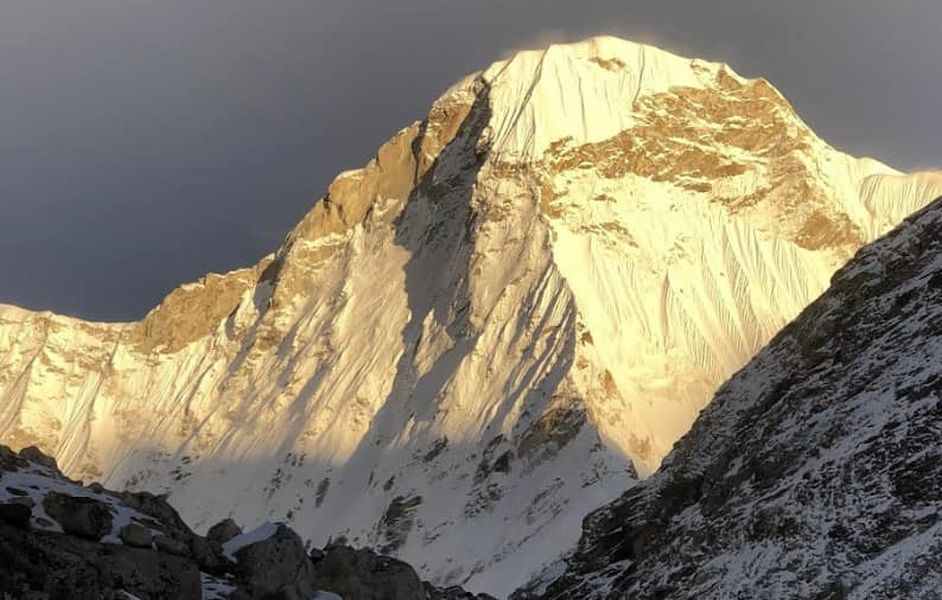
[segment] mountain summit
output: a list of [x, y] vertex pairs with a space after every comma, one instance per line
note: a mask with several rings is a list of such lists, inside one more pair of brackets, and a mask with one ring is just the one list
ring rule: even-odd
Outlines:
[[200, 528], [230, 516], [246, 524], [283, 519], [317, 546], [340, 538], [404, 558], [435, 584], [462, 584], [472, 590], [504, 596], [577, 540], [583, 516], [651, 473], [723, 382], [820, 293], [845, 259], [942, 191], [938, 175], [905, 176], [873, 160], [850, 158], [818, 139], [768, 81], [744, 79], [723, 64], [688, 59], [648, 46], [606, 37], [514, 55], [464, 79], [438, 98], [425, 118], [395, 134], [364, 168], [340, 174], [276, 252], [252, 267], [181, 286], [137, 324], [99, 324], [9, 307], [0, 309], [0, 441], [17, 447], [35, 444], [56, 456], [68, 476], [165, 493], [188, 521]]

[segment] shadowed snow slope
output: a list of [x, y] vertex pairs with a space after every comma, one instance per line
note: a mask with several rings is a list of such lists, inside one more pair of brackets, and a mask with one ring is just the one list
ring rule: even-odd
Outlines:
[[137, 324], [97, 324], [10, 308], [0, 308], [0, 439], [15, 446], [35, 444], [56, 455], [69, 475], [164, 493], [199, 528], [229, 515], [247, 524], [284, 519], [316, 545], [338, 536], [405, 558], [433, 582], [503, 595], [577, 539], [582, 517], [653, 471], [723, 381], [824, 289], [831, 274], [859, 247], [942, 191], [937, 175], [904, 176], [877, 162], [843, 155], [815, 136], [767, 81], [743, 79], [725, 65], [685, 58], [615, 38], [596, 39], [521, 53], [460, 81], [435, 102], [426, 119], [399, 131], [364, 168], [341, 174], [274, 254], [253, 267], [181, 286]]
[[584, 521], [585, 532], [574, 555], [548, 569], [528, 591], [515, 596], [566, 599], [625, 598], [938, 598], [942, 583], [942, 447], [942, 328], [942, 197], [881, 240], [865, 247], [834, 278], [830, 289], [781, 332], [746, 367], [727, 382], [666, 459], [660, 471]]

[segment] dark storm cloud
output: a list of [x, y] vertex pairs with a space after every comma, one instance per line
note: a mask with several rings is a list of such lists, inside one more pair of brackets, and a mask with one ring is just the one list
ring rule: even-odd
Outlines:
[[942, 164], [942, 124], [937, 109], [942, 93], [942, 3], [937, 0], [801, 0], [625, 1], [517, 0], [458, 2], [439, 0], [361, 1], [255, 0], [0, 0], [0, 301], [101, 319], [138, 318], [169, 289], [208, 270], [221, 271], [246, 265], [275, 248], [282, 236], [310, 206], [336, 172], [363, 164], [384, 138], [421, 116], [432, 99], [461, 76], [517, 48], [610, 33], [657, 44], [680, 53], [727, 61], [743, 74], [771, 78], [818, 133], [850, 154], [872, 155], [903, 169]]

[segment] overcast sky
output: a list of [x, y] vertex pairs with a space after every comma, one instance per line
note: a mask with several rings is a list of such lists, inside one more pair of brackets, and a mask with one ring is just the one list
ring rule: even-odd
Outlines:
[[284, 233], [310, 208], [336, 172], [364, 164], [383, 140], [424, 113], [431, 101], [454, 81], [515, 49], [607, 33], [653, 43], [682, 54], [729, 62], [740, 74], [770, 78], [821, 136], [851, 154], [875, 156], [904, 170], [942, 165], [942, 0], [658, 0], [397, 0], [0, 0], [0, 301], [108, 321], [139, 318], [169, 290], [208, 271], [224, 271], [249, 264], [276, 248]]

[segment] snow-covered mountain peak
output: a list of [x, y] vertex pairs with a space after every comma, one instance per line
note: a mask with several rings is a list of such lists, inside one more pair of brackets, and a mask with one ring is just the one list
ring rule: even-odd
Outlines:
[[502, 595], [576, 539], [583, 514], [613, 497], [656, 467], [721, 383], [824, 289], [831, 274], [853, 251], [929, 200], [933, 185], [913, 184], [886, 166], [841, 154], [816, 137], [769, 84], [741, 79], [725, 67], [610, 38], [522, 53], [463, 80], [436, 100], [426, 118], [397, 132], [365, 167], [340, 174], [274, 254], [251, 267], [179, 287], [140, 323], [109, 326], [38, 314], [0, 315], [0, 440], [15, 446], [36, 444], [55, 455], [70, 476], [103, 479], [108, 485], [164, 491], [198, 528], [230, 515], [247, 524], [282, 518], [318, 545], [337, 535], [408, 559], [429, 579]]
[[630, 128], [635, 122], [634, 114], [637, 101], [644, 96], [665, 92], [673, 88], [701, 89], [724, 83], [740, 85], [746, 83], [727, 66], [711, 62], [687, 59], [653, 47], [603, 35], [577, 43], [552, 45], [545, 49], [519, 51], [506, 60], [497, 62], [478, 74], [490, 87], [494, 149], [509, 159], [538, 159], [558, 140], [569, 139], [578, 144], [602, 141]]

